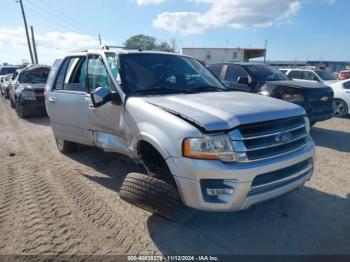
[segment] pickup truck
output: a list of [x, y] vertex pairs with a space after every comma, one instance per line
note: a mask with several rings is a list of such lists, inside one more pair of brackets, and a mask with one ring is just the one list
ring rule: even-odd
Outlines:
[[128, 174], [124, 180], [119, 192], [121, 198], [133, 204], [171, 219], [175, 218], [177, 210], [183, 205], [205, 211], [232, 211], [246, 209], [255, 204], [284, 194], [301, 186], [310, 179], [313, 173], [315, 150], [314, 144], [309, 134], [310, 124], [303, 108], [297, 105], [269, 97], [241, 92], [234, 92], [225, 86], [204, 66], [194, 58], [176, 54], [138, 50], [115, 49], [105, 46], [100, 48], [70, 54], [55, 61], [47, 82], [45, 94], [46, 106], [58, 149], [65, 154], [70, 154], [77, 150], [79, 144], [94, 146], [101, 148], [107, 152], [118, 153], [128, 156], [145, 167], [145, 174], [135, 173]]

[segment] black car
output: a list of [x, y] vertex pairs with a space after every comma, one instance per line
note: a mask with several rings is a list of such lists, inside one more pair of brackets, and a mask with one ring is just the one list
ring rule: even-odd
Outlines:
[[9, 87], [9, 92], [11, 107], [15, 109], [19, 117], [24, 118], [30, 117], [31, 115], [38, 114], [42, 114], [46, 112], [44, 94], [46, 82], [50, 71], [50, 67], [38, 65], [33, 65], [23, 69], [19, 71], [16, 77]]
[[222, 63], [220, 64], [209, 65], [208, 67], [226, 86], [238, 91], [250, 92], [273, 97], [297, 104], [304, 108], [309, 118], [312, 125], [319, 121], [323, 121], [332, 118], [334, 115], [334, 109], [333, 102], [334, 94], [332, 89], [328, 86], [318, 83], [307, 83], [294, 81], [284, 74], [271, 66], [263, 64], [243, 63]]

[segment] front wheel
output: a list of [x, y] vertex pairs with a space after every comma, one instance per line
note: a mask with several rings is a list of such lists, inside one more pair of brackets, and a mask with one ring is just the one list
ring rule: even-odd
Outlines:
[[341, 118], [343, 118], [347, 116], [348, 112], [348, 106], [344, 100], [340, 99], [335, 99], [334, 102], [335, 112], [335, 116]]
[[28, 113], [24, 111], [23, 107], [18, 103], [18, 102], [17, 100], [14, 104], [14, 107], [18, 116], [19, 117], [23, 119], [28, 118], [29, 116], [29, 114]]
[[78, 149], [78, 144], [73, 142], [67, 141], [59, 138], [55, 138], [56, 144], [58, 148], [59, 151], [63, 154], [67, 154], [76, 152]]
[[156, 178], [149, 176], [137, 173], [129, 173], [125, 179], [120, 190], [119, 194], [122, 199], [132, 204], [144, 209], [155, 213], [171, 220], [175, 220], [178, 211], [182, 205], [181, 199], [178, 191], [177, 187]]

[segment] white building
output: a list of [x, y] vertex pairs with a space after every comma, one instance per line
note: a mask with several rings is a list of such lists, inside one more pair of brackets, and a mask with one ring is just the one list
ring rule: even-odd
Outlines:
[[248, 62], [251, 58], [265, 57], [266, 49], [241, 48], [182, 48], [180, 53], [184, 55], [188, 55], [194, 57], [207, 64], [212, 64], [226, 62], [224, 63], [231, 62]]

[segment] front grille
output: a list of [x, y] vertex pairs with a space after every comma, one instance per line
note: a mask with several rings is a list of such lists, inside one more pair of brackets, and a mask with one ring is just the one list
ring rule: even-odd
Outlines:
[[333, 100], [334, 94], [332, 90], [325, 89], [317, 90], [316, 88], [316, 90], [308, 92], [308, 99], [309, 103], [310, 111], [314, 113], [328, 112], [333, 110]]
[[232, 139], [237, 152], [238, 161], [245, 162], [256, 161], [281, 155], [297, 150], [303, 147], [307, 144], [307, 134], [304, 117], [297, 117], [295, 118], [291, 118], [279, 120], [257, 123], [241, 126], [230, 133]]
[[249, 191], [248, 196], [256, 195], [274, 190], [284, 186], [295, 182], [308, 176], [312, 170], [313, 166], [312, 159], [309, 159], [304, 161], [286, 168], [264, 174], [258, 176], [254, 179], [252, 183], [250, 193]]

